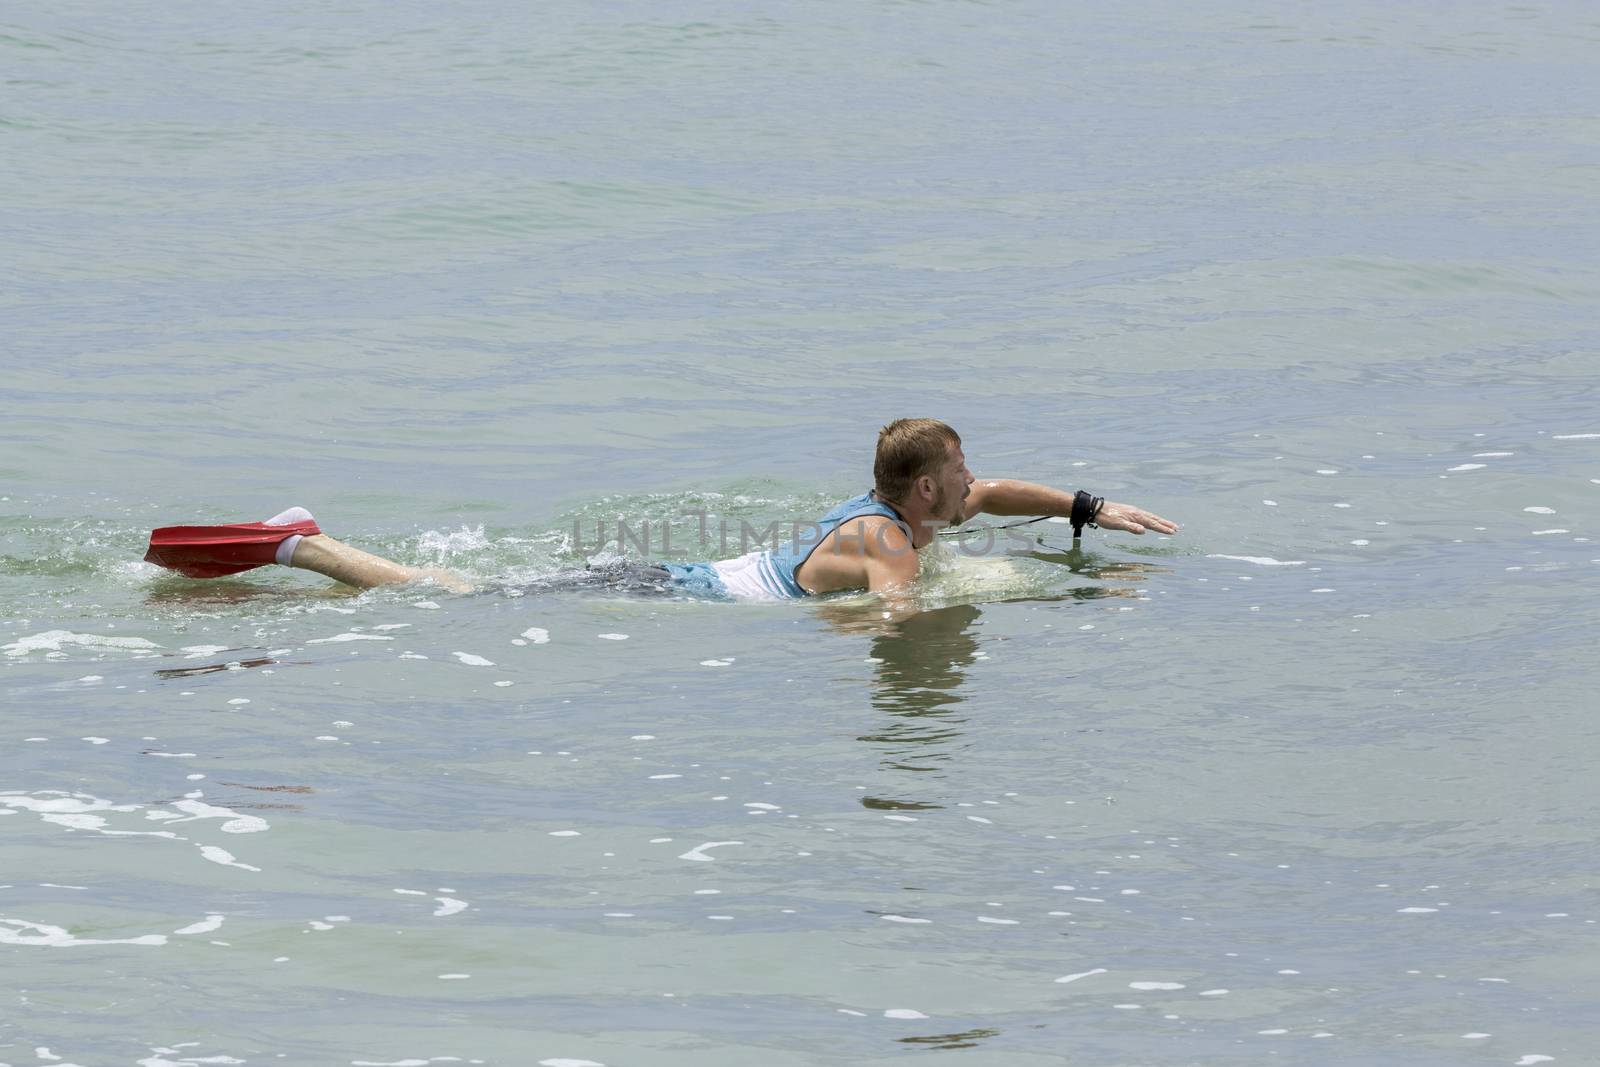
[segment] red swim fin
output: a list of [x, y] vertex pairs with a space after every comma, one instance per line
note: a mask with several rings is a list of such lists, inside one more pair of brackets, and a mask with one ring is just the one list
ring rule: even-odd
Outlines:
[[173, 526], [153, 530], [145, 561], [173, 570], [191, 578], [214, 578], [238, 573], [274, 563], [277, 546], [290, 535], [318, 535], [322, 532], [314, 521], [302, 521], [284, 525], [268, 525], [260, 522], [205, 526]]

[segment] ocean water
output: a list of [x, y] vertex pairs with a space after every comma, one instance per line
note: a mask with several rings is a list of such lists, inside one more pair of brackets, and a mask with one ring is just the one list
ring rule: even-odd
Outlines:
[[[1600, 17], [1584, 3], [1458, 6], [893, 2], [157, 5], [21, 2], [0, 15], [0, 1064], [163, 1067], [215, 1064], [790, 1067], [892, 1063], [930, 1051], [970, 1065], [1574, 1065], [1600, 1062], [1600, 910], [1594, 855], [1600, 472], [1600, 122], [1592, 105]], [[895, 623], [868, 596], [761, 605], [536, 591], [541, 577], [613, 555], [714, 557], [867, 487], [876, 428], [904, 414], [954, 423], [975, 473], [1091, 490], [1174, 518], [1178, 536], [1138, 538], [1047, 523], [946, 541], [924, 561], [920, 615]], [[349, 543], [472, 576], [470, 596], [424, 586], [352, 595], [283, 569], [193, 583], [139, 562], [151, 526], [264, 518], [296, 503]]]

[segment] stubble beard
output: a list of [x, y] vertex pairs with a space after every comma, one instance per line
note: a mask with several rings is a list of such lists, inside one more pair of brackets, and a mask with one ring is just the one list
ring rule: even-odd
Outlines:
[[941, 486], [932, 504], [931, 511], [934, 516], [944, 521], [947, 526], [959, 526], [964, 519], [963, 507], [967, 494], [966, 492], [952, 504], [950, 493]]

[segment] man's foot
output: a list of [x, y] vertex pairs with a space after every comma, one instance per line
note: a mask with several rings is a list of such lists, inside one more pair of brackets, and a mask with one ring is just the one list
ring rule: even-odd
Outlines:
[[[293, 506], [266, 520], [263, 524], [269, 526], [282, 526], [305, 522], [314, 522], [314, 518], [308, 510], [299, 506]], [[278, 565], [291, 566], [295, 550], [303, 539], [303, 535], [295, 534], [286, 538], [277, 546], [274, 559]]]
[[311, 513], [303, 507], [294, 506], [266, 520], [262, 524], [271, 526], [292, 525], [299, 522], [315, 521]]
[[[238, 573], [291, 558], [303, 537], [320, 534], [320, 529], [303, 508], [296, 508], [275, 517], [269, 522], [162, 527], [153, 531], [145, 560], [194, 578], [215, 578]], [[286, 550], [284, 542], [292, 542]]]

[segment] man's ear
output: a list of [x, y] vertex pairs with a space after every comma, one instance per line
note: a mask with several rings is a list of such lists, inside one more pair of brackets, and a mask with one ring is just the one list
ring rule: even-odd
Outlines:
[[916, 479], [915, 487], [919, 493], [929, 501], [931, 501], [937, 496], [937, 488], [931, 476], [927, 475], [921, 475]]

